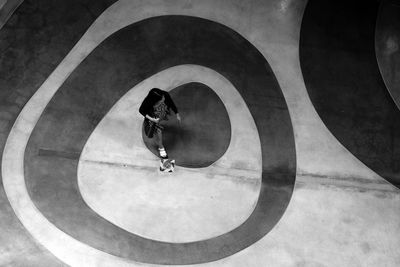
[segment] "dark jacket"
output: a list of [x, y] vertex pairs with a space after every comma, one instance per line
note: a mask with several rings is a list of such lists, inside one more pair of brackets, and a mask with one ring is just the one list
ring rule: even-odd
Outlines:
[[148, 115], [154, 118], [153, 107], [162, 97], [164, 95], [165, 99], [164, 101], [167, 106], [175, 112], [173, 113], [178, 113], [178, 110], [168, 92], [162, 90], [157, 88], [152, 88], [149, 93], [143, 101], [139, 109], [139, 112], [144, 116]]

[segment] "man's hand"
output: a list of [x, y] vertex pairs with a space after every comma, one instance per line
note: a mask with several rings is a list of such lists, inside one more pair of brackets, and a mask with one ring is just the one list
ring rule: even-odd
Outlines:
[[179, 112], [178, 114], [177, 112], [176, 117], [180, 124], [181, 121], [181, 118]]
[[144, 116], [151, 121], [156, 123], [160, 123], [159, 122], [160, 119], [158, 118], [154, 118], [149, 115]]

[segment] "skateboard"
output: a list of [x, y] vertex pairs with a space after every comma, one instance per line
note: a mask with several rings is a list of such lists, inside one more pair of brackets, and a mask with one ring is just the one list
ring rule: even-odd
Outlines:
[[162, 172], [173, 172], [174, 170], [175, 164], [175, 160], [173, 159], [167, 159], [169, 158], [164, 159], [162, 158], [160, 162], [160, 166], [159, 170]]

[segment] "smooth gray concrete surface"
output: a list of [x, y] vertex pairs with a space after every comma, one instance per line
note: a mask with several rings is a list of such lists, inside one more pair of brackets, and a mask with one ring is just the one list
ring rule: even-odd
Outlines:
[[0, 8], [2, 8], [7, 1], [5, 0], [1, 0], [0, 3]]

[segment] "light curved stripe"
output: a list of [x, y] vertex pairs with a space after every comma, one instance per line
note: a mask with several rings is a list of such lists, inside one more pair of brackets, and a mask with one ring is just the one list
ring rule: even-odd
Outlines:
[[98, 18], [74, 47], [32, 97], [24, 107], [13, 125], [4, 148], [2, 165], [3, 185], [7, 196], [14, 211], [26, 229], [42, 244], [61, 260], [72, 266], [81, 266], [83, 261], [86, 266], [130, 266], [135, 266], [136, 263], [97, 250], [72, 238], [57, 228], [46, 219], [34, 205], [26, 189], [24, 178], [24, 152], [30, 136], [35, 126], [46, 106], [63, 83], [73, 71], [97, 45], [114, 32], [126, 26], [149, 17], [165, 15], [186, 15], [205, 18], [219, 22], [245, 33], [247, 23], [239, 23], [246, 18], [246, 13], [241, 10], [232, 2], [227, 1], [217, 4], [213, 1], [200, 1], [188, 8], [185, 0], [172, 2], [166, 7], [164, 1], [138, 1], [122, 0], [117, 2], [109, 8]]
[[[116, 103], [91, 134], [82, 152], [78, 168], [78, 182], [82, 197], [88, 205], [100, 215], [126, 230], [144, 237], [161, 241], [182, 243], [208, 239], [231, 231], [243, 223], [252, 213], [256, 206], [261, 185], [262, 166], [261, 145], [255, 123], [246, 104], [234, 86], [222, 75], [206, 67], [195, 65], [180, 65], [162, 71], [148, 78], [131, 89]], [[142, 196], [135, 196], [132, 190], [137, 182], [134, 178], [143, 175], [143, 169], [150, 169], [145, 175], [150, 187], [154, 187], [154, 182], [157, 178], [157, 172], [151, 171], [157, 168], [160, 159], [147, 149], [142, 140], [142, 116], [137, 112], [142, 101], [148, 93], [149, 88], [157, 87], [167, 91], [189, 82], [200, 82], [212, 88], [224, 104], [230, 119], [231, 129], [231, 141], [224, 155], [209, 167], [195, 169], [178, 167], [172, 178], [158, 183], [156, 188], [161, 188], [165, 182], [170, 187], [172, 182], [188, 183], [187, 187], [193, 187], [188, 178], [195, 176], [196, 182], [204, 180], [202, 188], [196, 188], [197, 193], [189, 197], [202, 196], [202, 203], [183, 201], [171, 224], [163, 223], [158, 227], [152, 227], [151, 234], [146, 234], [149, 230], [145, 222], [147, 217], [165, 218], [165, 209], [147, 210], [144, 214], [135, 212], [152, 201]], [[114, 164], [116, 166], [123, 164], [134, 166], [129, 172], [128, 182], [133, 184], [128, 186], [119, 174], [116, 179], [98, 173], [98, 166], [93, 164], [97, 162], [101, 164], [105, 162]], [[210, 194], [218, 188], [220, 197], [212, 199]], [[165, 195], [151, 195], [151, 199], [165, 198]], [[225, 208], [227, 198], [234, 209]], [[223, 220], [219, 221], [214, 213], [219, 211]], [[115, 188], [121, 188], [122, 192], [115, 196]], [[185, 194], [181, 193], [175, 196], [170, 190], [169, 195], [173, 198]], [[199, 220], [199, 213], [209, 219]], [[177, 225], [182, 225], [177, 232], [172, 231]], [[232, 183], [227, 183], [225, 177], [231, 177]], [[97, 183], [102, 184], [107, 183], [107, 186], [92, 186]], [[189, 215], [196, 214], [192, 221]], [[122, 140], [129, 140], [128, 145]], [[199, 204], [202, 209], [195, 209]], [[127, 199], [122, 198], [126, 195]]]

